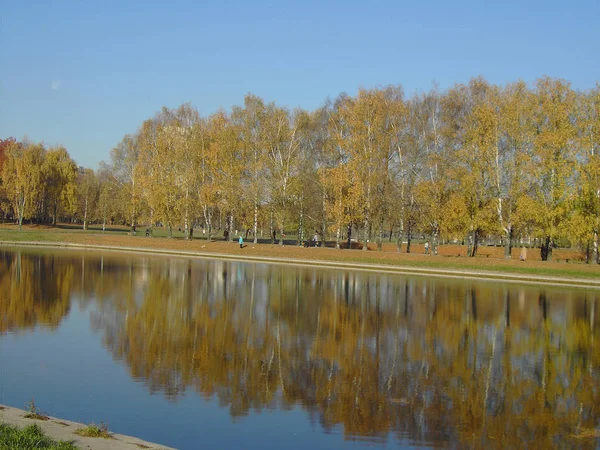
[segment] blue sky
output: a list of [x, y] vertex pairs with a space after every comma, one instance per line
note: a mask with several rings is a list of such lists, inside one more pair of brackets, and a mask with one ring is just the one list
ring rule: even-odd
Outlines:
[[312, 1], [212, 1], [42, 1], [38, 2], [3, 0], [0, 13], [0, 138], [13, 137], [64, 145], [79, 164], [95, 168], [100, 160], [108, 160], [110, 151], [126, 133], [134, 132], [144, 120], [154, 115], [162, 106], [175, 107], [189, 100], [203, 115], [241, 103], [248, 92], [290, 107], [315, 108], [342, 92], [355, 93], [358, 88], [401, 84], [407, 94], [429, 89], [435, 80], [442, 89], [480, 75], [499, 85], [520, 79], [530, 82], [543, 75], [565, 78], [577, 89], [586, 90], [600, 80], [600, 0], [562, 2], [550, 1], [410, 1]]

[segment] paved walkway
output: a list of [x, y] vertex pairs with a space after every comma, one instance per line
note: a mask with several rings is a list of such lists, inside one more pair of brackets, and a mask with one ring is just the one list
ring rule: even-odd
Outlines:
[[62, 242], [28, 241], [0, 241], [0, 246], [16, 246], [85, 249], [165, 255], [171, 255], [185, 257], [266, 263], [283, 265], [296, 265], [308, 267], [335, 268], [350, 270], [357, 270], [390, 274], [405, 274], [465, 279], [474, 279], [488, 281], [499, 281], [523, 284], [538, 284], [571, 287], [580, 287], [600, 289], [600, 279], [586, 278], [572, 278], [497, 272], [408, 266], [331, 261], [327, 260], [307, 260], [301, 259], [228, 254], [167, 249], [81, 244]]
[[55, 440], [66, 441], [71, 442], [79, 448], [83, 450], [138, 450], [142, 449], [171, 450], [171, 448], [148, 442], [142, 440], [134, 437], [110, 433], [112, 438], [97, 438], [83, 437], [74, 433], [77, 429], [86, 427], [87, 425], [70, 421], [47, 416], [49, 420], [41, 420], [24, 418], [26, 411], [8, 406], [0, 405], [0, 422], [21, 428], [24, 428], [33, 424], [39, 425], [46, 435]]

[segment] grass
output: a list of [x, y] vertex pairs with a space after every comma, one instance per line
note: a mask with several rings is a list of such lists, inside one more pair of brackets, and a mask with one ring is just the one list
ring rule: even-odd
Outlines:
[[26, 418], [45, 421], [50, 419], [36, 406], [34, 398], [33, 397], [30, 402], [28, 402], [25, 409], [27, 413], [23, 416]]
[[209, 243], [198, 229], [193, 240], [187, 241], [183, 239], [183, 233], [175, 229], [173, 239], [166, 239], [166, 229], [154, 228], [154, 238], [145, 237], [145, 227], [138, 227], [137, 236], [131, 236], [127, 227], [111, 227], [102, 233], [100, 225], [93, 225], [87, 232], [70, 225], [60, 225], [56, 227], [40, 226], [24, 226], [22, 232], [13, 224], [2, 224], [0, 228], [0, 240], [17, 242], [34, 241], [53, 243], [70, 243], [86, 245], [131, 247], [147, 250], [189, 251], [220, 254], [234, 256], [246, 256], [328, 261], [355, 264], [374, 264], [409, 267], [420, 269], [482, 271], [505, 277], [512, 275], [521, 275], [533, 277], [560, 277], [572, 279], [600, 279], [600, 265], [582, 263], [580, 251], [567, 249], [555, 249], [554, 254], [555, 260], [547, 262], [539, 261], [539, 249], [529, 249], [527, 261], [519, 261], [518, 257], [520, 249], [514, 248], [512, 260], [503, 259], [503, 248], [482, 246], [477, 258], [466, 258], [466, 247], [458, 245], [445, 245], [440, 247], [440, 256], [435, 257], [423, 254], [423, 245], [419, 243], [413, 244], [413, 254], [397, 253], [393, 243], [384, 243], [384, 252], [373, 251], [375, 245], [371, 244], [371, 251], [365, 252], [361, 250], [337, 250], [333, 248], [302, 248], [287, 242], [285, 247], [271, 244], [266, 237], [258, 244], [253, 244], [251, 239], [246, 240], [244, 248], [240, 249], [237, 243], [226, 242], [219, 236]]
[[32, 450], [37, 449], [60, 450], [76, 450], [77, 448], [72, 443], [64, 441], [55, 441], [51, 439], [44, 434], [39, 426], [35, 424], [22, 429], [4, 424], [0, 424], [0, 450]]
[[75, 433], [81, 436], [87, 437], [96, 438], [112, 439], [112, 435], [109, 433], [107, 425], [101, 422], [100, 425], [90, 424], [86, 427], [77, 429]]

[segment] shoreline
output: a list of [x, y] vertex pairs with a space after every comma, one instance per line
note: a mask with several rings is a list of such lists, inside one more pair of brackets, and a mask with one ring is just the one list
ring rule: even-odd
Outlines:
[[21, 429], [34, 424], [39, 426], [45, 434], [54, 440], [71, 442], [79, 448], [84, 449], [105, 450], [137, 450], [141, 449], [174, 450], [173, 448], [145, 441], [135, 437], [114, 433], [109, 430], [110, 438], [95, 437], [85, 437], [74, 433], [77, 429], [85, 428], [89, 425], [62, 419], [43, 414], [47, 419], [43, 420], [23, 417], [28, 411], [6, 405], [0, 404], [0, 422], [8, 425], [15, 426]]
[[242, 255], [234, 253], [210, 252], [204, 252], [188, 250], [89, 244], [81, 244], [69, 242], [43, 241], [11, 241], [1, 240], [0, 247], [18, 247], [68, 249], [118, 252], [207, 259], [286, 265], [306, 267], [316, 267], [326, 269], [353, 270], [378, 273], [460, 279], [474, 279], [482, 281], [498, 281], [510, 283], [540, 285], [576, 288], [600, 289], [600, 279], [555, 276], [480, 270], [437, 268], [433, 268], [418, 266], [349, 262], [326, 260], [313, 260], [291, 257], [281, 257], [250, 255]]

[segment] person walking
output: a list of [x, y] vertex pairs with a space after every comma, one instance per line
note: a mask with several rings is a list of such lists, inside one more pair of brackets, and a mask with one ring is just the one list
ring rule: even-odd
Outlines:
[[243, 248], [243, 237], [241, 234], [239, 237], [239, 242], [240, 248]]

